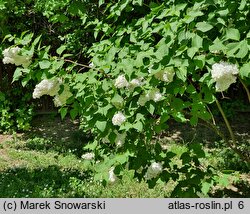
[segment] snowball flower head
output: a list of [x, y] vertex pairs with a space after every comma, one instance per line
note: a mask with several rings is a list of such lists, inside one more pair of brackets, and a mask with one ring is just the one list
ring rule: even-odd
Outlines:
[[169, 68], [165, 70], [162, 70], [158, 72], [154, 75], [156, 79], [166, 82], [172, 82], [173, 80], [173, 78], [175, 74], [173, 69], [171, 68]]
[[119, 75], [115, 81], [115, 84], [114, 84], [116, 88], [122, 88], [130, 86], [129, 85], [128, 81], [126, 80], [125, 75]]
[[68, 85], [64, 84], [64, 89], [62, 93], [60, 94], [56, 94], [56, 95], [53, 100], [56, 107], [63, 106], [66, 104], [67, 99], [71, 97], [72, 96], [72, 92], [71, 94], [70, 89]]
[[28, 67], [31, 62], [30, 63], [30, 58], [27, 56], [23, 56], [19, 55], [19, 54], [21, 50], [19, 47], [12, 47], [5, 49], [3, 52], [4, 57], [3, 59], [3, 63], [6, 64], [15, 64], [17, 66], [21, 65], [25, 68]]
[[232, 83], [236, 82], [237, 77], [234, 75], [236, 75], [240, 72], [239, 71], [236, 65], [225, 62], [219, 62], [221, 63], [216, 63], [212, 66], [212, 70], [211, 71], [212, 77], [215, 81], [216, 83], [215, 88], [216, 86], [216, 91], [220, 92], [223, 91], [227, 90]]
[[145, 176], [147, 180], [149, 180], [156, 177], [162, 172], [163, 168], [161, 163], [159, 163], [155, 162], [151, 164], [148, 169]]
[[133, 90], [134, 88], [142, 86], [144, 83], [143, 82], [143, 78], [141, 77], [142, 78], [138, 78], [132, 79], [129, 83], [129, 87], [128, 85], [129, 89]]
[[109, 181], [112, 183], [114, 183], [117, 179], [116, 175], [114, 173], [114, 167], [111, 167], [109, 171]]
[[151, 90], [151, 91], [141, 95], [139, 98], [137, 103], [141, 106], [144, 106], [146, 102], [151, 101], [149, 100], [154, 100], [152, 101], [157, 102], [161, 100], [163, 96], [162, 95], [159, 90], [159, 89], [156, 88], [156, 89]]
[[40, 83], [36, 85], [33, 93], [33, 97], [34, 99], [39, 98], [44, 95], [48, 95], [53, 96], [57, 94], [59, 90], [60, 86], [60, 81], [57, 79], [45, 79], [40, 82]]
[[150, 96], [151, 100], [154, 100], [152, 101], [157, 102], [161, 100], [162, 99], [162, 95], [159, 90], [160, 89], [155, 89], [150, 92]]
[[119, 112], [117, 113], [113, 116], [112, 121], [113, 125], [121, 126], [126, 120], [126, 118], [123, 114], [122, 112]]
[[81, 156], [81, 157], [86, 160], [92, 160], [95, 156], [95, 154], [93, 153], [86, 153]]

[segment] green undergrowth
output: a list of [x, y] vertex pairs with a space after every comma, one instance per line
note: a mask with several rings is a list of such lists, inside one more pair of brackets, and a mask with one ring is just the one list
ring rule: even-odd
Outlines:
[[[1, 143], [0, 154], [0, 197], [95, 197], [153, 197], [166, 197], [168, 193], [166, 186], [159, 184], [153, 189], [149, 189], [146, 183], [142, 182], [140, 183], [132, 179], [132, 174], [127, 172], [126, 172], [123, 180], [120, 180], [113, 184], [108, 184], [105, 188], [101, 182], [93, 181], [89, 162], [80, 158], [70, 150], [62, 152], [58, 152], [58, 145], [54, 148], [52, 142], [43, 138], [35, 138], [24, 141], [17, 139]], [[30, 146], [35, 142], [39, 142], [35, 148]]]
[[[101, 197], [108, 198], [112, 197], [147, 198], [170, 197], [176, 182], [170, 180], [166, 185], [160, 182], [151, 190], [145, 182], [139, 182], [133, 179], [133, 173], [126, 171], [122, 180], [118, 180], [116, 183], [103, 186], [101, 181], [94, 181], [91, 162], [81, 159], [81, 153], [71, 149], [71, 144], [76, 144], [78, 132], [73, 135], [72, 142], [66, 146], [62, 143], [47, 138], [37, 137], [30, 137], [29, 139], [22, 137], [13, 136], [11, 140], [0, 143], [0, 197], [90, 197], [94, 198]], [[250, 192], [246, 190], [250, 188], [247, 179], [250, 166], [240, 160], [240, 158], [228, 150], [218, 147], [214, 149], [205, 149], [206, 157], [201, 160], [203, 166], [212, 165], [218, 173], [218, 182], [217, 189], [210, 190], [210, 196], [227, 197], [250, 197]], [[173, 160], [175, 165], [181, 165], [181, 160], [179, 159], [183, 153], [187, 151], [187, 144], [182, 143], [167, 142], [165, 149], [170, 150], [176, 154], [176, 158]]]

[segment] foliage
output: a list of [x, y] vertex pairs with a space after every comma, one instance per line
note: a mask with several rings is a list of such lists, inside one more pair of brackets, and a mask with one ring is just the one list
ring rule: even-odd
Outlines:
[[[229, 67], [233, 64], [239, 68], [239, 76], [243, 81], [249, 79], [249, 48], [250, 28], [248, 24], [250, 3], [245, 0], [235, 1], [202, 0], [196, 1], [162, 1], [125, 0], [116, 2], [108, 3], [104, 1], [93, 3], [86, 1], [76, 1], [72, 4], [68, 1], [36, 1], [32, 10], [41, 12], [49, 23], [55, 27], [57, 35], [56, 42], [49, 46], [46, 42], [47, 34], [40, 36], [25, 32], [21, 36], [9, 35], [4, 38], [22, 48], [21, 54], [33, 59], [28, 68], [18, 67], [13, 76], [13, 81], [20, 81], [24, 87], [34, 82], [38, 83], [45, 79], [58, 78], [71, 89], [72, 95], [59, 110], [63, 119], [68, 112], [73, 119], [79, 116], [82, 120], [82, 125], [86, 130], [90, 130], [95, 139], [85, 147], [86, 152], [93, 151], [97, 162], [95, 168], [95, 179], [108, 182], [110, 169], [114, 169], [115, 176], [122, 177], [124, 169], [133, 170], [138, 180], [145, 179], [153, 187], [159, 178], [164, 182], [172, 179], [178, 182], [172, 196], [179, 197], [197, 196], [203, 189], [202, 183], [214, 185], [213, 173], [210, 168], [202, 169], [199, 159], [204, 157], [204, 153], [199, 145], [192, 146], [181, 156], [182, 166], [171, 168], [172, 159], [176, 154], [170, 151], [163, 151], [161, 145], [151, 139], [158, 134], [168, 128], [168, 120], [173, 119], [181, 123], [188, 122], [192, 125], [197, 125], [199, 120], [209, 121], [212, 117], [209, 107], [216, 99], [216, 91], [211, 73], [212, 65], [225, 61]], [[163, 167], [162, 172], [152, 179], [146, 179], [147, 170], [152, 163], [160, 163]], [[64, 88], [60, 87], [59, 95], [64, 93]]]
[[[11, 92], [15, 92], [18, 94], [11, 94], [13, 95], [6, 94], [0, 91], [0, 132], [6, 132], [8, 131], [17, 129], [18, 130], [28, 130], [30, 127], [30, 123], [33, 116], [33, 106], [27, 106], [27, 101], [29, 100], [29, 94], [27, 94], [28, 96], [23, 96], [20, 94], [18, 95], [19, 92], [14, 90]], [[15, 102], [10, 102], [11, 98], [15, 97], [16, 98]]]

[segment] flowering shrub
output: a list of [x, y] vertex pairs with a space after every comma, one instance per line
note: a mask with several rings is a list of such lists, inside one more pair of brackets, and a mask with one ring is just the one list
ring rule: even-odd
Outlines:
[[[95, 137], [94, 141], [85, 147], [86, 151], [95, 153], [96, 164], [94, 168], [96, 173], [95, 179], [114, 182], [121, 176], [124, 168], [132, 169], [136, 178], [146, 179], [150, 186], [154, 186], [158, 179], [167, 182], [171, 179], [179, 183], [174, 190], [175, 196], [197, 196], [197, 192], [207, 193], [202, 186], [202, 183], [214, 185], [212, 172], [209, 167], [203, 170], [200, 161], [206, 155], [197, 144], [181, 155], [182, 166], [177, 166], [171, 163], [176, 154], [170, 151], [164, 151], [159, 143], [152, 140], [155, 136], [168, 128], [168, 120], [173, 119], [179, 122], [188, 122], [192, 125], [197, 125], [199, 120], [210, 121], [212, 117], [209, 105], [214, 102], [221, 108], [216, 97], [216, 92], [226, 91], [239, 76], [243, 83], [248, 80], [250, 67], [248, 44], [250, 36], [250, 28], [248, 24], [248, 14], [250, 7], [250, 3], [243, 1], [195, 1], [183, 2], [173, 0], [164, 2], [154, 1], [150, 3], [146, 1], [126, 0], [111, 4], [104, 1], [99, 1], [99, 9], [103, 12], [101, 16], [94, 20], [88, 16], [83, 19], [82, 14], [74, 14], [83, 21], [81, 28], [90, 33], [89, 35], [97, 40], [88, 48], [84, 47], [81, 51], [91, 60], [85, 63], [77, 61], [77, 58], [69, 54], [67, 44], [63, 44], [53, 53], [48, 46], [40, 46], [40, 36], [25, 43], [21, 49], [22, 54], [32, 60], [30, 65], [18, 67], [14, 75], [14, 80], [21, 80], [24, 86], [31, 81], [39, 82], [34, 89], [33, 97], [38, 98], [45, 94], [54, 96], [55, 106], [61, 106], [60, 112], [63, 119], [68, 112], [73, 119], [78, 116], [82, 119], [83, 126], [92, 132]], [[19, 45], [22, 39], [17, 41], [15, 45]], [[235, 145], [229, 145], [236, 150]], [[228, 121], [224, 118], [229, 129]], [[184, 176], [179, 175], [184, 172]]]

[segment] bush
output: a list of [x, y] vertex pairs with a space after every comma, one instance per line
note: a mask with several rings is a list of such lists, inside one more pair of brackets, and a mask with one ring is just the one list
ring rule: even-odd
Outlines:
[[[243, 1], [219, 1], [215, 0], [185, 1], [158, 1], [126, 0], [115, 3], [80, 1], [35, 1], [32, 11], [42, 13], [51, 29], [41, 36], [30, 33], [23, 33], [20, 37], [11, 35], [6, 37], [9, 42], [14, 41], [15, 45], [21, 47], [21, 51], [12, 57], [16, 64], [15, 59], [22, 56], [24, 60], [14, 73], [13, 81], [21, 81], [23, 86], [37, 82], [32, 98], [38, 98], [44, 95], [51, 95], [63, 118], [69, 113], [72, 118], [81, 117], [83, 127], [95, 136], [94, 141], [85, 147], [85, 151], [94, 151], [97, 162], [95, 166], [96, 175], [95, 179], [111, 182], [122, 176], [123, 170], [127, 168], [135, 171], [135, 177], [146, 180], [153, 187], [159, 178], [166, 183], [171, 178], [178, 182], [172, 197], [197, 196], [202, 190], [202, 182], [209, 186], [215, 184], [209, 167], [203, 169], [199, 161], [203, 156], [202, 150], [199, 146], [192, 147], [182, 157], [183, 167], [172, 173], [170, 164], [175, 154], [163, 151], [160, 145], [151, 140], [167, 128], [169, 118], [181, 123], [188, 122], [192, 125], [197, 125], [199, 120], [210, 121], [212, 117], [209, 107], [214, 102], [223, 113], [215, 93], [226, 91], [232, 83], [236, 82], [237, 78], [245, 85], [249, 78], [249, 52], [248, 48], [250, 28], [248, 24], [250, 3]], [[227, 120], [223, 114], [223, 116], [234, 143], [228, 145], [235, 150], [235, 141]], [[49, 39], [51, 46], [46, 43], [48, 32], [53, 32], [53, 38]], [[6, 55], [10, 54], [11, 48], [5, 51]], [[26, 66], [26, 60], [30, 61], [30, 65]]]

